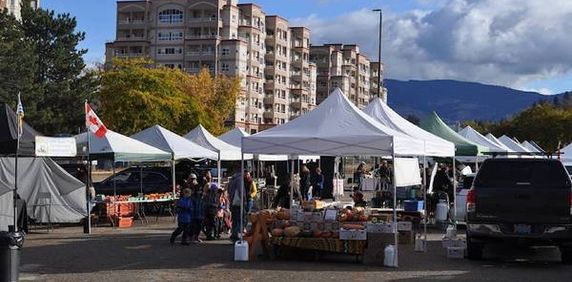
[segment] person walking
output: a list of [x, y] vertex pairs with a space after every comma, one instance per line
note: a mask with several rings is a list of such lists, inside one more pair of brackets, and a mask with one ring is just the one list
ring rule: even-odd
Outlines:
[[241, 221], [243, 228], [246, 224], [246, 211], [243, 210], [244, 213], [241, 219], [241, 203], [244, 210], [248, 204], [245, 202], [247, 193], [243, 187], [244, 181], [240, 169], [236, 169], [234, 174], [231, 179], [228, 186], [228, 193], [231, 213], [232, 221], [231, 235], [230, 238], [233, 242], [238, 241], [239, 237], [239, 233], [242, 232], [241, 227]]
[[182, 196], [177, 202], [176, 209], [178, 226], [177, 227], [172, 234], [170, 238], [170, 243], [173, 244], [178, 236], [183, 233], [181, 244], [184, 245], [189, 245], [188, 241], [187, 241], [190, 236], [190, 227], [192, 218], [191, 211], [191, 200], [190, 198], [191, 194], [191, 190], [187, 188], [182, 190]]
[[199, 237], [201, 231], [202, 231], [204, 216], [204, 206], [202, 189], [198, 185], [193, 191], [190, 198], [191, 204], [191, 221], [192, 243], [198, 243], [203, 241]]
[[324, 176], [322, 173], [321, 168], [317, 167], [315, 171], [314, 182], [313, 180], [312, 187], [312, 195], [313, 197], [321, 199], [324, 185]]
[[216, 217], [221, 205], [220, 200], [220, 196], [218, 192], [218, 185], [215, 183], [211, 183], [209, 190], [205, 194], [204, 198], [205, 202], [205, 224], [206, 240], [214, 240], [216, 236], [216, 229], [217, 231], [216, 222]]
[[302, 195], [302, 199], [306, 201], [310, 199], [309, 195], [310, 185], [311, 187], [310, 175], [310, 171], [306, 165], [302, 165], [300, 173], [300, 182], [299, 186], [300, 188], [300, 192]]

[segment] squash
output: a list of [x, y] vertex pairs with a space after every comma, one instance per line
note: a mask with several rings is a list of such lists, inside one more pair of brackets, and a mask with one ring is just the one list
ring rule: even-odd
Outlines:
[[299, 235], [301, 231], [299, 227], [295, 226], [291, 226], [284, 229], [284, 235], [287, 237], [295, 237]]
[[332, 232], [332, 233], [331, 237], [333, 238], [337, 238], [335, 239], [339, 238], [339, 232]]
[[313, 232], [313, 236], [314, 238], [318, 238], [322, 236], [322, 231], [318, 230], [314, 230]]
[[327, 232], [322, 232], [321, 237], [324, 238], [330, 238], [332, 235], [332, 233], [330, 232], [325, 231]]
[[285, 236], [284, 235], [284, 229], [278, 228], [276, 228], [271, 231], [272, 236], [279, 237]]

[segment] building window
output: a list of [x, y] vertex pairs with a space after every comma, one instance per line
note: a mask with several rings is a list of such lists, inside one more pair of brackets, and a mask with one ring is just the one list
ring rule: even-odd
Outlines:
[[228, 72], [230, 68], [228, 64], [224, 64], [224, 62], [221, 67], [221, 70], [224, 72]]
[[178, 23], [183, 22], [183, 20], [184, 16], [183, 11], [175, 9], [169, 9], [159, 12], [159, 22], [162, 23]]
[[159, 32], [158, 35], [158, 40], [163, 41], [173, 41], [182, 40], [183, 36], [183, 32]]
[[225, 56], [229, 55], [230, 53], [230, 49], [226, 48], [223, 48], [222, 51], [222, 55]]

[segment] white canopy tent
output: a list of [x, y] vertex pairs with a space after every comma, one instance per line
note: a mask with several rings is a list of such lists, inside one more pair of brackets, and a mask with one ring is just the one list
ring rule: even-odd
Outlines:
[[568, 145], [561, 149], [560, 150], [561, 155], [560, 158], [563, 163], [567, 165], [572, 165], [572, 143]]
[[509, 151], [505, 146], [501, 146], [497, 144], [481, 134], [470, 126], [466, 126], [466, 127], [459, 131], [458, 133], [462, 136], [473, 142], [486, 147], [490, 149], [488, 150], [493, 153], [505, 153]]
[[[251, 136], [241, 128], [237, 127], [233, 129], [220, 136], [219, 135], [219, 139], [237, 147], [241, 148], [242, 137]], [[286, 161], [289, 159], [288, 155], [277, 155], [259, 154], [254, 156], [254, 158], [260, 161]], [[312, 160], [319, 159], [319, 156], [302, 155], [294, 157], [297, 159], [302, 160]]]
[[[366, 114], [355, 106], [342, 92], [338, 87], [319, 106], [312, 111], [289, 122], [248, 137], [244, 137], [242, 143], [243, 152], [265, 154], [287, 154], [291, 155], [312, 154], [323, 156], [353, 156], [357, 155], [368, 156], [391, 156], [395, 161], [395, 155], [412, 156], [419, 156], [425, 153], [423, 141], [415, 139], [385, 126]], [[395, 246], [397, 252], [397, 234], [395, 234]], [[394, 186], [394, 204], [396, 201], [395, 184]], [[394, 219], [396, 218], [394, 205]]]
[[525, 148], [511, 138], [505, 135], [502, 136], [498, 138], [499, 143], [500, 142], [513, 151], [519, 153], [530, 153], [530, 151]]
[[222, 182], [221, 175], [221, 161], [235, 161], [243, 159], [250, 159], [254, 158], [250, 154], [245, 156], [242, 155], [241, 148], [230, 144], [219, 139], [214, 136], [207, 130], [201, 125], [199, 125], [185, 135], [184, 138], [194, 142], [202, 147], [215, 152], [218, 154], [217, 159], [217, 180], [220, 187]]
[[514, 153], [515, 151], [511, 149], [498, 140], [495, 136], [490, 133], [488, 133], [485, 137], [491, 141], [492, 142], [499, 147], [504, 149], [508, 152]]
[[217, 153], [207, 149], [168, 130], [158, 125], [157, 124], [131, 136], [132, 139], [138, 140], [144, 143], [168, 152], [172, 154], [171, 165], [173, 196], [176, 192], [176, 180], [175, 161], [182, 159], [194, 159], [192, 158], [202, 159], [206, 158], [216, 160], [218, 156]]
[[379, 98], [374, 98], [363, 111], [380, 123], [392, 129], [418, 140], [422, 140], [424, 143], [424, 156], [453, 157], [455, 154], [455, 145], [452, 143], [422, 129], [402, 117], [392, 109]]
[[520, 144], [520, 145], [529, 151], [535, 153], [541, 153], [541, 151], [537, 149], [533, 144], [528, 141], [525, 141]]

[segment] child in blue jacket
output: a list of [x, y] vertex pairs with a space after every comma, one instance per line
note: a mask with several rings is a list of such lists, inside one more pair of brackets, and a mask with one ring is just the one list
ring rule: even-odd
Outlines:
[[188, 240], [191, 234], [192, 211], [191, 190], [189, 189], [184, 189], [182, 192], [182, 196], [177, 202], [176, 210], [177, 216], [178, 227], [175, 229], [170, 238], [170, 243], [174, 244], [176, 238], [182, 233], [183, 233], [181, 244], [184, 245], [189, 245]]

